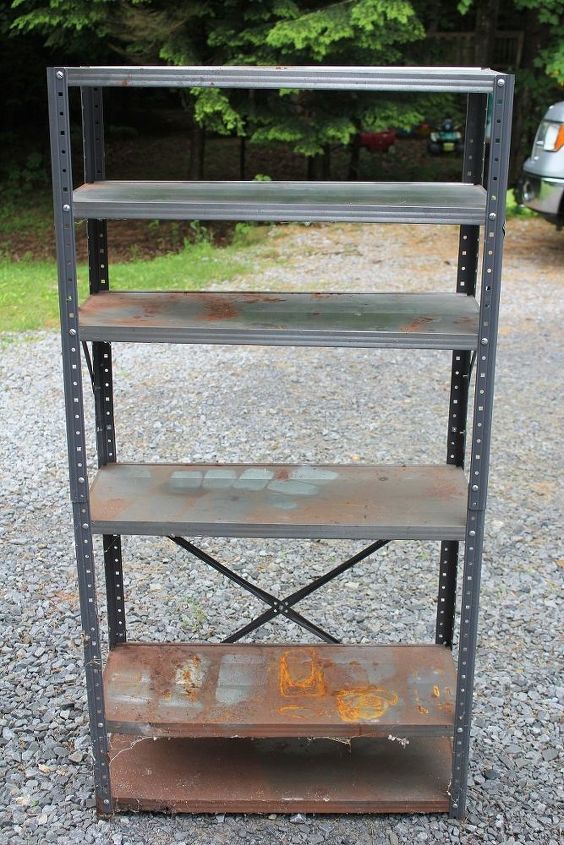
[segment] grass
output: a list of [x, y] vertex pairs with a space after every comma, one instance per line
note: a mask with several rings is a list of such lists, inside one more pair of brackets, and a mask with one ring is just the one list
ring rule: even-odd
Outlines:
[[507, 191], [506, 200], [506, 215], [507, 219], [518, 217], [535, 217], [535, 213], [530, 209], [519, 205], [516, 200], [514, 190], [511, 189]]
[[[111, 264], [111, 288], [126, 290], [193, 290], [202, 289], [215, 283], [228, 281], [255, 271], [265, 254], [258, 248], [267, 235], [265, 227], [240, 227], [232, 244], [224, 247], [216, 247], [205, 240], [192, 244], [186, 244], [181, 252], [160, 256], [150, 260], [133, 260], [126, 263]], [[57, 327], [59, 323], [56, 267], [54, 262], [25, 259], [15, 262], [0, 257], [0, 332], [18, 332]], [[87, 265], [81, 263], [78, 268], [78, 281], [80, 302], [87, 296], [88, 288]]]

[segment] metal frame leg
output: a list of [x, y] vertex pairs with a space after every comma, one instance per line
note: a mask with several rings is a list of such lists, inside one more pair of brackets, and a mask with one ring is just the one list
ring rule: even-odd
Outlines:
[[[469, 387], [470, 383], [471, 353], [466, 350], [454, 350], [452, 358], [447, 445], [447, 463], [464, 467]], [[455, 614], [457, 574], [459, 551], [459, 543], [455, 541], [443, 541], [441, 546], [435, 641], [452, 649]], [[484, 156], [484, 136], [487, 107], [487, 95], [471, 93], [468, 97], [462, 181], [483, 184]], [[456, 292], [470, 296], [475, 296], [478, 265], [480, 226], [460, 226]]]
[[[116, 461], [111, 344], [104, 342], [93, 342], [92, 347], [92, 376], [95, 404], [97, 452], [99, 467]], [[126, 629], [121, 537], [117, 535], [103, 535], [103, 543], [108, 619], [109, 648], [126, 641]], [[102, 89], [98, 87], [83, 87], [81, 91], [83, 131], [84, 171], [85, 183], [105, 178], [103, 107]], [[109, 289], [109, 281], [107, 255], [107, 224], [105, 220], [87, 220], [90, 294]]]
[[71, 501], [72, 501], [87, 692], [91, 738], [94, 761], [94, 773], [98, 810], [103, 814], [112, 813], [108, 744], [105, 719], [102, 669], [89, 503], [80, 348], [78, 333], [78, 299], [76, 274], [74, 221], [72, 209], [72, 180], [68, 92], [65, 69], [52, 67], [48, 72], [49, 108], [54, 207], [62, 344], [63, 378], [64, 384]]
[[473, 685], [478, 626], [479, 597], [485, 509], [486, 505], [493, 403], [493, 393], [505, 215], [505, 207], [511, 126], [510, 120], [513, 94], [513, 79], [500, 74], [494, 87], [492, 122], [488, 176], [480, 307], [479, 334], [472, 441], [460, 628], [450, 808], [450, 815], [459, 818], [464, 817], [466, 800], [473, 692]]

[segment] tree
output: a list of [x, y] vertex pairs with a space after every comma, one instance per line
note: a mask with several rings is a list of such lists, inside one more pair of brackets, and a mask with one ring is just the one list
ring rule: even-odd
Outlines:
[[[403, 62], [402, 49], [425, 34], [409, 0], [342, 0], [331, 5], [314, 0], [210, 0], [205, 4], [183, 0], [174, 5], [157, 0], [12, 0], [17, 16], [12, 25], [17, 32], [39, 32], [51, 46], [70, 40], [78, 45], [91, 38], [102, 38], [118, 54], [131, 63], [210, 64], [391, 64]], [[194, 116], [190, 177], [201, 176], [205, 130], [247, 138], [252, 142], [285, 141], [294, 151], [313, 159], [328, 158], [331, 144], [349, 144], [361, 127], [376, 129], [393, 125], [408, 125], [420, 117], [410, 102], [397, 104], [370, 94], [329, 97], [315, 92], [232, 92], [208, 88], [182, 92], [183, 103]]]

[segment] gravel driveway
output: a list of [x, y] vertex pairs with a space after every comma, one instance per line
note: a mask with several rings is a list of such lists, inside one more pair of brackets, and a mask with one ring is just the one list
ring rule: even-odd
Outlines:
[[[560, 292], [564, 237], [539, 220], [514, 220], [508, 230], [493, 449], [492, 478], [485, 554], [468, 818], [461, 824], [442, 816], [284, 817], [126, 815], [98, 823], [93, 806], [68, 490], [58, 335], [49, 332], [2, 345], [0, 412], [2, 430], [1, 595], [1, 774], [5, 777], [0, 810], [0, 843], [107, 843], [111, 845], [338, 843], [353, 845], [462, 842], [557, 844], [562, 817], [558, 757], [562, 693], [558, 645], [562, 621], [559, 598], [564, 557], [559, 545], [559, 467], [562, 449], [558, 429], [562, 377]], [[118, 451], [122, 460], [406, 462], [444, 461], [450, 354], [446, 352], [131, 346], [115, 348]], [[267, 248], [277, 256], [243, 286], [258, 289], [454, 290], [456, 243], [455, 228], [415, 226], [293, 227], [273, 231]], [[434, 631], [438, 543], [396, 542], [304, 604], [302, 611], [349, 641], [430, 641]], [[127, 538], [124, 542], [130, 638], [218, 639], [255, 612], [255, 601], [160, 538]], [[275, 592], [299, 585], [360, 548], [356, 542], [216, 540], [201, 545]], [[301, 631], [280, 622], [261, 631], [259, 639], [305, 641]]]

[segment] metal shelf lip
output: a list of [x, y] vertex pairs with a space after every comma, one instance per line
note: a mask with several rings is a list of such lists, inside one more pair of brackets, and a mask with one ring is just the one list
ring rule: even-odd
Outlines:
[[111, 649], [104, 674], [105, 711], [109, 732], [152, 737], [218, 737], [231, 738], [388, 736], [390, 732], [413, 736], [452, 736], [456, 676], [451, 652], [439, 645], [311, 645], [156, 643], [127, 643]]
[[89, 297], [79, 310], [80, 338], [89, 341], [160, 342], [265, 345], [427, 348], [471, 350], [477, 347], [478, 306], [474, 298], [459, 293], [300, 293], [256, 292], [112, 292], [99, 292]]
[[388, 739], [357, 738], [345, 743], [329, 739], [146, 739], [112, 734], [111, 741], [112, 796], [117, 810], [210, 813], [238, 812], [247, 813], [349, 813], [444, 812], [448, 810], [452, 759], [452, 740], [445, 737], [398, 737], [410, 741], [404, 745]]
[[486, 192], [482, 186], [468, 183], [382, 182], [324, 182], [290, 181], [268, 182], [240, 181], [131, 181], [107, 180], [84, 184], [73, 191], [73, 208], [76, 217], [99, 219], [181, 219], [292, 222], [379, 222], [457, 224], [480, 225], [485, 222]]
[[120, 67], [69, 67], [65, 69], [69, 86], [209, 87], [267, 89], [294, 88], [303, 89], [385, 91], [425, 91], [474, 93], [491, 93], [496, 78], [503, 75], [489, 69], [464, 67], [396, 67], [280, 66], [204, 66], [182, 67], [160, 66]]
[[212, 464], [117, 464], [105, 465], [98, 470], [90, 490], [92, 531], [99, 534], [178, 535], [217, 537], [245, 537], [355, 539], [463, 539], [466, 523], [467, 483], [462, 469], [451, 465], [430, 466], [364, 465]]

